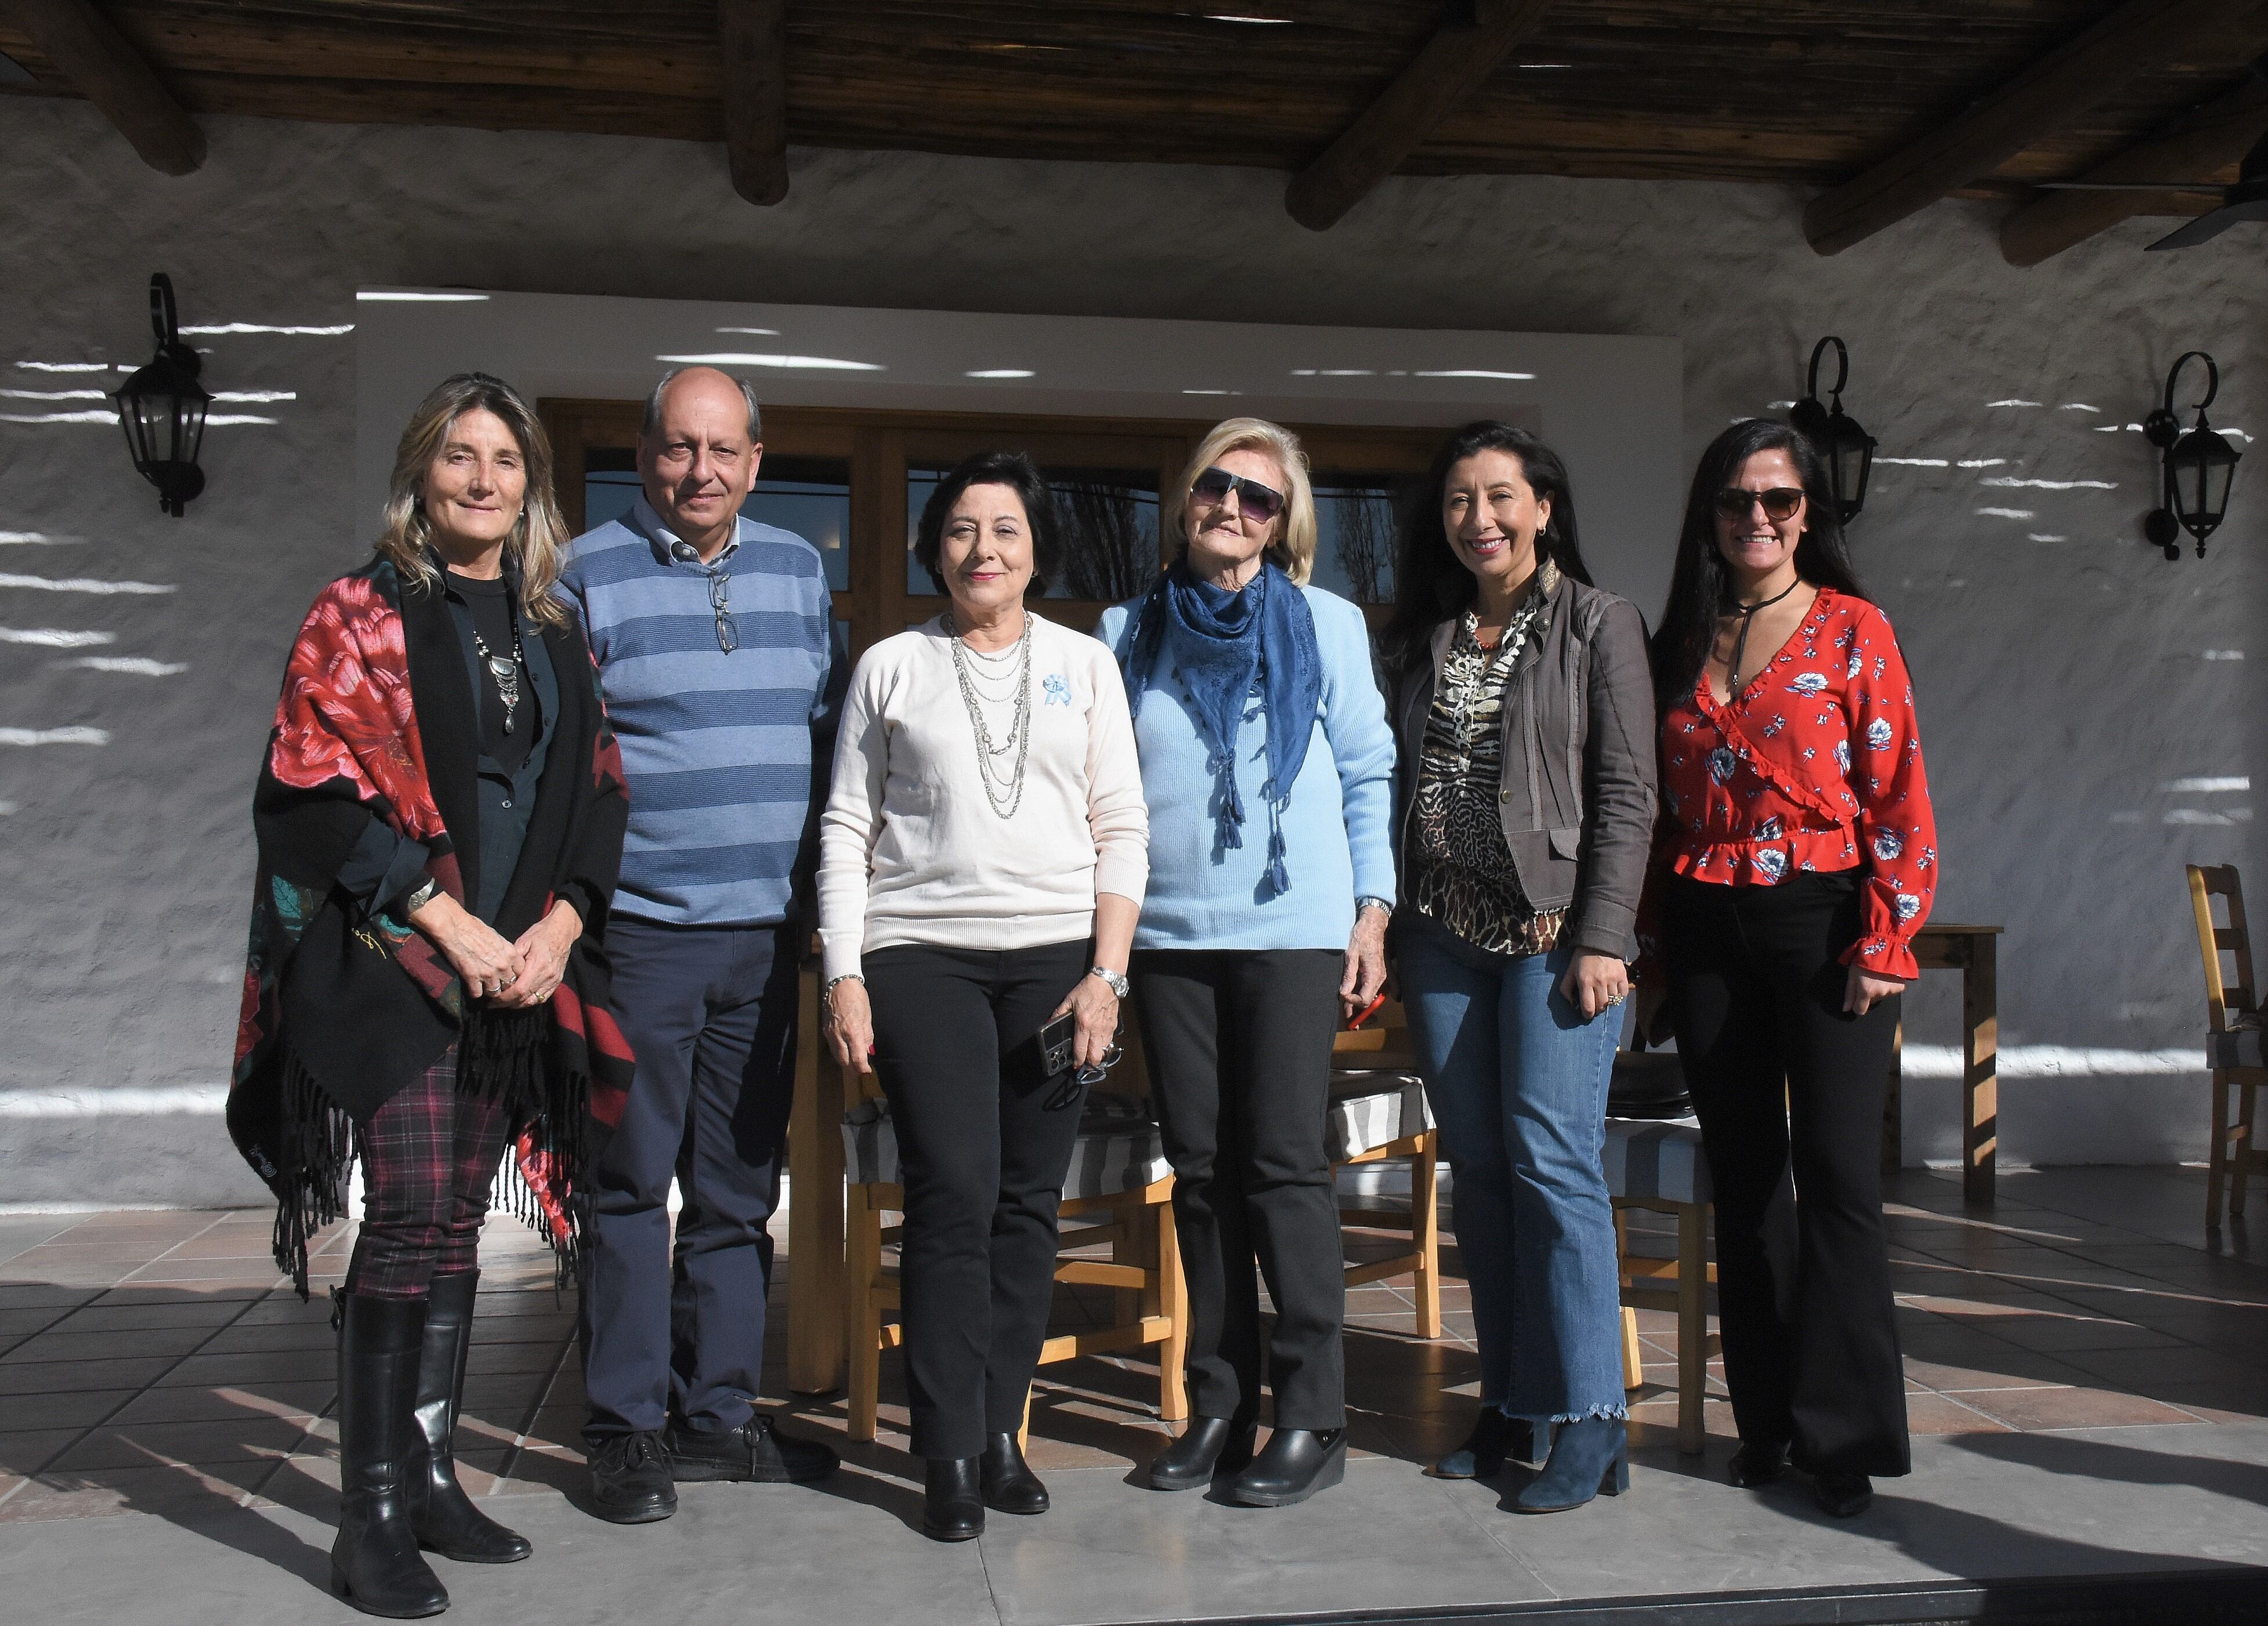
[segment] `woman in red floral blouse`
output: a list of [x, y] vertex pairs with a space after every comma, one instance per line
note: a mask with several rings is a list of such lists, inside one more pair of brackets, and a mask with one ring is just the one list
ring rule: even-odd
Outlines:
[[1653, 646], [1659, 701], [1662, 812], [1640, 936], [1658, 961], [1715, 1182], [1722, 1334], [1728, 1385], [1742, 1445], [1731, 1467], [1734, 1483], [1755, 1486], [1776, 1478], [1788, 1460], [1812, 1474], [1822, 1507], [1845, 1517], [1868, 1505], [1872, 1475], [1909, 1471], [1907, 1425], [1882, 1220], [1878, 1145], [1900, 991], [1917, 972], [1911, 940], [1927, 917], [1937, 873], [1936, 841], [1907, 670], [1889, 622], [1855, 582], [1824, 469], [1807, 443], [1783, 423], [1757, 419], [1734, 425], [1703, 455], [1689, 502], [1668, 602]]

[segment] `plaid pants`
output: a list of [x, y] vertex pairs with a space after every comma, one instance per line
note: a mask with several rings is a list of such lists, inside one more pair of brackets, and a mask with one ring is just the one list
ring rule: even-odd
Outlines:
[[345, 1283], [348, 1291], [383, 1298], [416, 1299], [426, 1297], [432, 1276], [471, 1271], [476, 1267], [478, 1240], [503, 1151], [506, 1127], [502, 1105], [491, 1098], [458, 1093], [458, 1052], [454, 1046], [431, 1068], [390, 1098], [356, 1135], [364, 1172], [364, 1213]]

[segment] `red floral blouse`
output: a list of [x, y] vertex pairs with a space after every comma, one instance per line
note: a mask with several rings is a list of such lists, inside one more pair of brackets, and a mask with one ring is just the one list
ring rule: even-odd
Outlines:
[[1757, 676], [1726, 706], [1715, 701], [1704, 672], [1690, 700], [1672, 706], [1660, 719], [1662, 817], [1654, 868], [1709, 883], [1771, 885], [1794, 871], [1865, 869], [1859, 936], [1842, 959], [1887, 977], [1912, 979], [1918, 972], [1910, 943], [1930, 913], [1937, 866], [1936, 837], [1907, 669], [1888, 618], [1872, 603], [1822, 588], [1806, 620]]

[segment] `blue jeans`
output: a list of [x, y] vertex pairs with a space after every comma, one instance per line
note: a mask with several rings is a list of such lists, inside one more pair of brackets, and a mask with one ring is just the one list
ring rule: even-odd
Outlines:
[[1611, 1205], [1602, 1164], [1606, 1102], [1620, 1022], [1619, 1006], [1587, 1021], [1558, 988], [1573, 953], [1571, 945], [1543, 956], [1511, 956], [1479, 950], [1414, 910], [1398, 925], [1397, 968], [1418, 1061], [1452, 1170], [1454, 1227], [1469, 1282], [1480, 1356], [1482, 1402], [1535, 1423], [1626, 1415], [1621, 1364], [1619, 1275]]

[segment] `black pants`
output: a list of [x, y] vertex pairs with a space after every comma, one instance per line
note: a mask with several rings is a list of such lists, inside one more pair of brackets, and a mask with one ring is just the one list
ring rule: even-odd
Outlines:
[[1087, 939], [1005, 952], [900, 945], [863, 957], [875, 1030], [875, 1063], [895, 1130], [905, 1194], [900, 1280], [913, 1453], [930, 1459], [977, 1456], [986, 1435], [1019, 1430], [1052, 1305], [1060, 1194], [1075, 1144], [1080, 1112], [1042, 1072], [1037, 1032], [1092, 963]]
[[1789, 1441], [1796, 1463], [1812, 1470], [1902, 1475], [1911, 1467], [1904, 1382], [1888, 1264], [1879, 1163], [1885, 1089], [1900, 1001], [1879, 1001], [1862, 1017], [1843, 1012], [1848, 972], [1838, 958], [1859, 934], [1857, 873], [1800, 874], [1775, 887], [1727, 886], [1673, 879], [1665, 901], [1664, 941], [1672, 1013], [1714, 1181], [1722, 1345], [1735, 1422], [1744, 1441]]
[[1133, 955], [1130, 972], [1166, 1149], [1174, 1171], [1174, 1204], [1190, 1309], [1188, 1373], [1194, 1414], [1243, 1421], [1258, 1414], [1263, 1364], [1256, 1258], [1277, 1312], [1266, 1359], [1278, 1428], [1324, 1430], [1344, 1423], [1344, 1267], [1338, 1204], [1324, 1137], [1331, 1052], [1344, 957], [1336, 949], [1260, 951], [1144, 950]]
[[[633, 1085], [617, 1127], [583, 1185], [583, 1286], [579, 1321], [588, 1408], [585, 1438], [661, 1430], [671, 1411], [696, 1430], [726, 1430], [748, 1422], [762, 1378], [766, 1303], [774, 1251], [768, 1224], [777, 1205], [793, 1083], [799, 1007], [797, 935], [792, 927], [678, 928], [618, 915], [608, 926], [615, 1011], [637, 1061]], [[674, 1178], [682, 1200], [674, 1232], [666, 1203]]]

